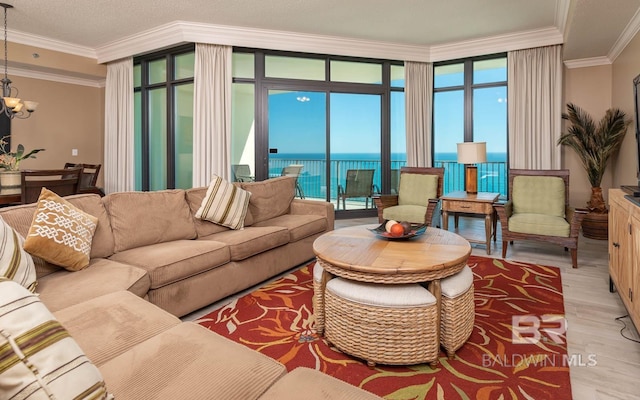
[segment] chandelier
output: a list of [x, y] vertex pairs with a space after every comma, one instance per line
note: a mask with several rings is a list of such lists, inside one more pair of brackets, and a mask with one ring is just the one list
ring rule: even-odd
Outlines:
[[7, 117], [12, 119], [16, 117], [24, 119], [30, 117], [32, 112], [36, 110], [38, 103], [33, 101], [23, 101], [18, 97], [18, 89], [11, 86], [11, 81], [8, 77], [7, 22], [7, 10], [14, 7], [12, 5], [4, 3], [0, 3], [0, 6], [4, 8], [4, 78], [0, 80], [2, 84], [2, 98], [0, 101], [0, 113], [4, 113]]

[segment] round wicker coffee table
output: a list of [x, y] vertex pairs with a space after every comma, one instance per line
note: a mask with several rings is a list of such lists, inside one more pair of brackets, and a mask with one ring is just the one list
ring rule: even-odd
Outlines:
[[364, 225], [337, 229], [324, 234], [314, 241], [313, 248], [319, 264], [323, 267], [324, 271], [320, 285], [320, 293], [324, 295], [327, 281], [336, 276], [356, 281], [383, 284], [397, 284], [429, 282], [429, 291], [435, 296], [437, 310], [435, 323], [436, 331], [436, 342], [439, 343], [439, 331], [441, 307], [441, 295], [440, 280], [461, 271], [466, 264], [471, 252], [471, 246], [467, 240], [452, 232], [429, 227], [423, 235], [402, 241], [381, 239], [369, 230], [378, 225]]

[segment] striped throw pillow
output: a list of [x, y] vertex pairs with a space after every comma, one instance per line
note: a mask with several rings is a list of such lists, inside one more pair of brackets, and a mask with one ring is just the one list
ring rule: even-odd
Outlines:
[[17, 282], [30, 291], [34, 293], [37, 284], [36, 279], [36, 271], [34, 262], [31, 256], [23, 250], [24, 238], [20, 235], [3, 220], [0, 217], [0, 277], [4, 277]]
[[209, 186], [206, 194], [195, 216], [201, 219], [234, 229], [242, 229], [247, 211], [251, 194], [237, 186], [217, 176], [214, 176]]
[[0, 390], [2, 399], [111, 399], [99, 370], [93, 365], [66, 330], [40, 301], [37, 295], [31, 293], [14, 281], [0, 278], [0, 361]]

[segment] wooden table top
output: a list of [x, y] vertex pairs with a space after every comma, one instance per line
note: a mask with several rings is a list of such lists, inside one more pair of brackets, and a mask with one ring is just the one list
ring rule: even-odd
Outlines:
[[313, 248], [316, 255], [322, 260], [342, 269], [366, 273], [381, 274], [414, 274], [442, 270], [465, 263], [471, 252], [471, 247], [468, 241], [455, 233], [429, 227], [423, 235], [404, 241], [380, 239], [367, 228], [376, 228], [379, 225], [362, 225], [351, 227], [341, 228], [324, 234], [314, 241]]
[[484, 202], [493, 203], [497, 201], [501, 193], [480, 192], [473, 194], [468, 193], [464, 191], [456, 191], [454, 192], [450, 192], [445, 195], [441, 196], [441, 199], [450, 200], [458, 200], [480, 202]]

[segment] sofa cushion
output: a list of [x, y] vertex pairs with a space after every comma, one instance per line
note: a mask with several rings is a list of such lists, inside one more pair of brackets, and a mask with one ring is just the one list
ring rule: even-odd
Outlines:
[[438, 175], [431, 175], [407, 173], [401, 173], [398, 194], [398, 205], [412, 205], [425, 206], [428, 204], [428, 200], [437, 198], [438, 179]]
[[141, 297], [148, 292], [150, 285], [150, 280], [145, 270], [129, 265], [105, 259], [92, 259], [89, 266], [81, 271], [73, 272], [61, 269], [38, 280], [38, 292], [42, 300], [52, 312], [89, 300], [102, 295], [118, 291], [127, 290]]
[[277, 226], [287, 228], [289, 232], [289, 242], [295, 242], [318, 233], [326, 232], [327, 226], [327, 221], [325, 217], [317, 215], [298, 215], [287, 214], [254, 224], [255, 227], [270, 226]]
[[419, 224], [424, 224], [427, 210], [427, 206], [411, 205], [398, 205], [396, 206], [387, 207], [383, 209], [383, 217], [385, 220], [406, 221]]
[[120, 252], [125, 250], [148, 245], [183, 239], [194, 239], [196, 235], [195, 226], [185, 198], [185, 190], [164, 190], [151, 192], [121, 192], [109, 194], [102, 199], [104, 203], [111, 220], [111, 224], [114, 236], [115, 244], [114, 252]]
[[250, 193], [218, 176], [214, 175], [201, 204], [199, 208], [196, 212], [195, 217], [209, 221], [222, 226], [228, 227], [232, 229], [242, 229], [249, 203]]
[[[194, 188], [186, 190], [186, 198], [192, 214], [194, 216], [200, 207], [205, 196], [208, 188], [204, 187]], [[208, 221], [193, 217], [194, 223], [198, 237], [206, 236], [212, 234], [229, 230], [229, 228], [212, 223]], [[245, 226], [250, 226], [253, 222], [253, 218], [249, 209], [248, 208], [243, 225]]]
[[91, 258], [105, 258], [114, 253], [114, 238], [109, 217], [100, 196], [96, 194], [83, 194], [64, 197], [65, 199], [79, 209], [97, 218], [98, 222], [94, 235], [90, 254]]
[[249, 205], [249, 209], [252, 215], [254, 224], [266, 220], [288, 213], [291, 202], [295, 195], [295, 189], [296, 177], [284, 176], [257, 182], [245, 182], [241, 183], [241, 187], [251, 193]]
[[224, 243], [228, 246], [230, 253], [231, 261], [239, 261], [280, 246], [285, 245], [289, 242], [289, 231], [284, 227], [271, 226], [265, 227], [259, 227], [255, 226], [245, 228], [241, 231], [237, 231], [231, 230], [214, 234], [201, 238], [204, 241], [214, 241]]
[[96, 365], [100, 365], [126, 351], [130, 348], [180, 323], [179, 319], [167, 312], [128, 291], [120, 291], [101, 296], [58, 311], [54, 313], [56, 317], [76, 340], [85, 353]]
[[570, 233], [570, 224], [564, 218], [556, 216], [541, 214], [520, 213], [518, 214], [513, 214], [509, 219], [508, 225], [510, 231], [531, 234], [566, 237], [569, 237]]
[[[31, 203], [33, 204], [22, 205], [4, 208], [0, 208], [0, 217], [12, 227], [19, 234], [24, 237], [26, 236], [33, 220], [33, 216], [36, 208], [36, 203]], [[53, 265], [38, 257], [32, 257], [35, 265], [36, 273], [38, 279], [44, 276], [60, 270], [60, 267]]]
[[187, 397], [195, 399], [240, 399], [247, 400], [256, 399], [270, 387], [274, 382], [286, 373], [286, 367], [270, 358], [212, 332], [201, 326], [190, 322], [185, 322], [161, 333], [100, 366], [100, 370], [110, 391], [115, 395], [116, 399], [182, 399]]
[[62, 325], [40, 301], [37, 295], [30, 292], [16, 282], [8, 280], [0, 281], [0, 325], [2, 329], [0, 335], [0, 377], [1, 398], [10, 399], [24, 398], [93, 399], [103, 399], [112, 398], [107, 392], [99, 370], [94, 366]]
[[147, 271], [150, 278], [150, 288], [155, 289], [217, 267], [230, 261], [229, 248], [223, 243], [211, 241], [189, 240], [175, 240], [131, 249], [114, 254], [110, 259], [116, 261], [137, 266]]
[[88, 266], [93, 236], [97, 226], [98, 218], [86, 213], [48, 189], [43, 188], [38, 200], [32, 224], [26, 237], [24, 247], [26, 251], [47, 261], [71, 271], [78, 271]]
[[[264, 395], [259, 398], [262, 400], [297, 400], [303, 398], [306, 400], [324, 400], [328, 399], [337, 400], [380, 400], [381, 398], [371, 393], [313, 369], [302, 367], [298, 367], [276, 382]], [[304, 392], [304, 396], [300, 395]]]
[[35, 293], [36, 285], [36, 272], [34, 263], [32, 257], [23, 248], [24, 239], [12, 228], [0, 218], [0, 277], [4, 277], [17, 282], [30, 291]]
[[565, 218], [565, 186], [563, 178], [552, 176], [516, 176], [513, 180], [512, 197], [514, 209], [514, 214], [522, 213], [537, 214], [545, 214]]

